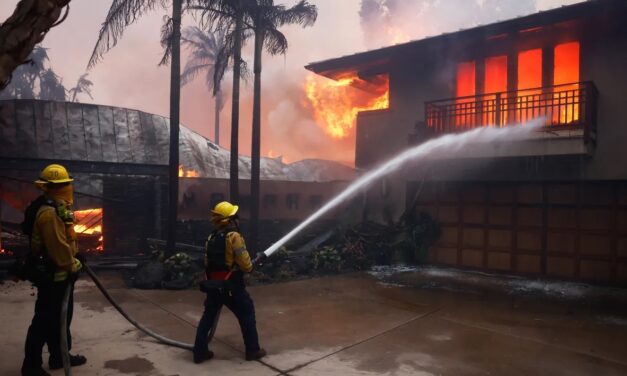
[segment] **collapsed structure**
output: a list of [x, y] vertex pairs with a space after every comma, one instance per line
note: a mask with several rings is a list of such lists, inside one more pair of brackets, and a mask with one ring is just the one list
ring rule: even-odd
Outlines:
[[[127, 254], [146, 252], [145, 238], [163, 238], [166, 216], [169, 131], [169, 120], [164, 117], [124, 108], [77, 103], [31, 100], [0, 100], [0, 138], [4, 142], [0, 152], [0, 216], [5, 229], [17, 231], [17, 224], [21, 222], [23, 209], [39, 194], [31, 184], [42, 168], [51, 163], [61, 163], [74, 175], [77, 194], [77, 233], [101, 240], [97, 250]], [[305, 160], [285, 165], [280, 158], [261, 158], [261, 189], [262, 221], [298, 221], [345, 187], [355, 176], [355, 170], [335, 162], [320, 160]], [[179, 241], [190, 243], [202, 242], [209, 230], [209, 210], [218, 202], [228, 198], [229, 152], [189, 129], [181, 125], [180, 140], [180, 157], [179, 220], [188, 224], [180, 224]], [[250, 157], [239, 156], [242, 217], [247, 219], [250, 203]], [[3, 248], [10, 249], [6, 238]]]
[[334, 80], [350, 78], [353, 86], [380, 93], [379, 85], [388, 85], [389, 108], [358, 113], [355, 163], [357, 168], [368, 169], [409, 147], [441, 135], [482, 127], [500, 127], [542, 118], [543, 129], [528, 140], [498, 148], [494, 145], [481, 145], [451, 159], [443, 158], [413, 168], [384, 181], [369, 192], [367, 206], [373, 219], [392, 221], [417, 200], [417, 210], [430, 212], [442, 223], [443, 236], [430, 254], [431, 263], [467, 268], [627, 285], [627, 160], [625, 119], [627, 74], [624, 68], [627, 63], [627, 3], [621, 0], [593, 0], [515, 19], [310, 64], [305, 68]]

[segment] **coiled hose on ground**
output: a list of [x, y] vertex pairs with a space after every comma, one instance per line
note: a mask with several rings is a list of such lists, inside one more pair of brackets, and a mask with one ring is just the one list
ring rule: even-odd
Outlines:
[[[88, 265], [84, 264], [83, 268], [93, 281], [97, 287], [109, 302], [125, 319], [139, 330], [163, 344], [187, 350], [193, 350], [193, 344], [186, 343], [174, 340], [163, 336], [145, 327], [126, 312], [122, 308], [113, 298], [104, 287], [93, 271]], [[62, 359], [66, 376], [71, 376], [71, 371], [67, 338], [67, 316], [69, 299], [71, 292], [72, 285], [68, 283], [68, 287], [65, 293], [62, 305], [61, 320]], [[210, 330], [208, 338], [210, 342], [215, 334], [220, 315], [220, 311], [217, 312], [213, 325]]]

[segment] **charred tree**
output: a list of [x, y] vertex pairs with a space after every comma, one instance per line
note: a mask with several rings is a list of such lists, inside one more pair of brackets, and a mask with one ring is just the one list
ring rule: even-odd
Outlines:
[[[17, 5], [15, 11], [5, 22], [0, 25], [0, 90], [9, 83], [12, 71], [23, 63], [37, 44], [41, 42], [48, 31], [66, 18], [69, 8], [69, 0], [21, 0]], [[67, 7], [63, 18], [59, 21], [64, 7]]]
[[180, 59], [181, 25], [182, 9], [181, 0], [172, 0], [172, 31], [170, 89], [170, 137], [169, 160], [169, 186], [167, 242], [166, 250], [168, 254], [174, 254], [175, 250], [178, 206], [178, 190], [179, 142], [180, 94], [181, 79], [180, 76]]
[[242, 0], [237, 0], [237, 7], [235, 10], [235, 28], [233, 58], [233, 82], [232, 105], [230, 155], [230, 171], [229, 190], [231, 202], [237, 203], [239, 200], [239, 155], [238, 147], [239, 135], [239, 110], [240, 82], [242, 58], [241, 59], [242, 39], [243, 25]]

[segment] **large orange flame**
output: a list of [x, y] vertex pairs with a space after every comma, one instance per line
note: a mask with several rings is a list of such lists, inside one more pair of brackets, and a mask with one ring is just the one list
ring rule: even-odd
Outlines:
[[375, 95], [352, 86], [358, 79], [354, 77], [343, 78], [336, 81], [319, 76], [311, 75], [307, 77], [305, 89], [310, 104], [313, 109], [316, 122], [333, 138], [340, 139], [347, 137], [355, 125], [357, 114], [362, 111], [370, 110], [385, 109], [389, 107], [389, 92], [387, 83], [382, 87], [378, 87]]

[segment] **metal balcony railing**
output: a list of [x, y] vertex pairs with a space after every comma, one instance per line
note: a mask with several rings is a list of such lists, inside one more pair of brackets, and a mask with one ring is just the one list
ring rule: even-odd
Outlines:
[[520, 124], [533, 119], [543, 118], [544, 126], [552, 130], [567, 129], [583, 129], [586, 143], [596, 138], [597, 89], [592, 82], [580, 82], [569, 84], [507, 92], [502, 92], [432, 101], [425, 103], [426, 125], [436, 134], [459, 132], [479, 127], [495, 126], [500, 127], [510, 124]]

